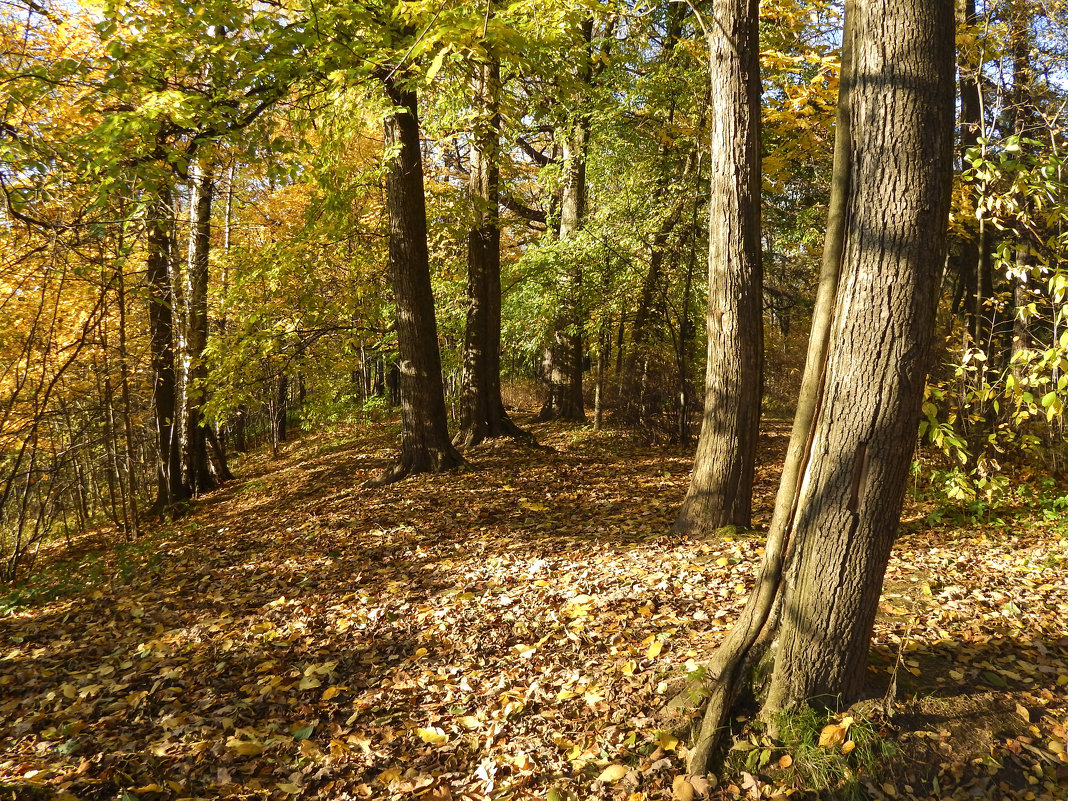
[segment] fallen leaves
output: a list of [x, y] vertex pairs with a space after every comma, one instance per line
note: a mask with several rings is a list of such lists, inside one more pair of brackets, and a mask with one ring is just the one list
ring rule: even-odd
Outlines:
[[[273, 474], [270, 490], [227, 489], [153, 544], [162, 556], [128, 583], [113, 581], [85, 594], [23, 609], [0, 624], [0, 782], [37, 784], [84, 799], [107, 796], [288, 798], [337, 797], [437, 801], [554, 797], [558, 800], [768, 797], [787, 788], [767, 779], [772, 770], [795, 771], [795, 756], [762, 747], [749, 770], [721, 785], [683, 772], [687, 746], [655, 720], [671, 677], [702, 674], [702, 663], [738, 612], [760, 553], [760, 538], [740, 536], [701, 543], [667, 536], [674, 508], [685, 492], [687, 454], [641, 448], [609, 434], [575, 443], [566, 432], [543, 432], [558, 450], [546, 453], [503, 443], [481, 453], [479, 473], [417, 478], [392, 488], [358, 490], [359, 479], [381, 471], [387, 454], [372, 456], [375, 432], [361, 429], [358, 447], [316, 453], [313, 438], [286, 460], [261, 464]], [[989, 744], [985, 753], [1027, 764], [1038, 799], [1054, 779], [1031, 768], [1065, 764], [1068, 596], [1055, 566], [1042, 567], [1060, 540], [1038, 537], [952, 546], [929, 534], [901, 539], [888, 575], [902, 584], [884, 604], [918, 621], [911, 640], [895, 619], [879, 620], [875, 669], [889, 672], [904, 642], [902, 692], [977, 686], [1008, 698], [1018, 737]], [[839, 753], [853, 742], [844, 716], [832, 724]], [[774, 481], [766, 465], [759, 504], [768, 505]], [[952, 738], [938, 736], [923, 743], [934, 750]]]

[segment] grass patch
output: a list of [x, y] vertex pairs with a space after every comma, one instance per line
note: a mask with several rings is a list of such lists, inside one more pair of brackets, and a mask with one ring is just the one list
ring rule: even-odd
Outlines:
[[776, 720], [777, 740], [763, 733], [751, 733], [735, 741], [725, 759], [725, 773], [730, 776], [752, 777], [748, 781], [803, 793], [801, 797], [855, 801], [870, 798], [866, 788], [878, 774], [879, 767], [895, 753], [893, 746], [883, 740], [876, 723], [842, 714], [832, 714], [807, 706], [800, 709], [780, 714]]
[[44, 605], [60, 599], [80, 597], [102, 586], [131, 585], [145, 572], [154, 569], [164, 558], [160, 550], [161, 541], [174, 533], [168, 530], [154, 533], [135, 542], [90, 549], [83, 552], [75, 558], [61, 559], [47, 563], [34, 572], [33, 577], [6, 588], [0, 595], [0, 617], [11, 615], [22, 609]]

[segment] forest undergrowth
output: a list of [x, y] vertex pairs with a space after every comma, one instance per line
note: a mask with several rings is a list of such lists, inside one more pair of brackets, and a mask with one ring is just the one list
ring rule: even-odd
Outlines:
[[[285, 446], [278, 460], [259, 453], [237, 463], [238, 480], [200, 501], [190, 514], [129, 544], [103, 529], [42, 552], [31, 580], [0, 595], [0, 799], [357, 798], [397, 800], [803, 798], [1062, 800], [1068, 797], [1068, 585], [1068, 531], [1059, 502], [1068, 488], [1032, 479], [1010, 504], [976, 512], [913, 497], [889, 567], [872, 652], [872, 699], [859, 708], [812, 720], [794, 742], [773, 742], [754, 731], [738, 731], [725, 763], [713, 778], [685, 776], [685, 745], [657, 717], [672, 688], [719, 641], [746, 599], [763, 542], [759, 530], [700, 541], [669, 536], [670, 523], [686, 490], [692, 451], [643, 445], [625, 433], [556, 424], [532, 427], [544, 448], [499, 441], [470, 452], [470, 469], [371, 489], [362, 484], [383, 471], [396, 453], [397, 425], [385, 420], [306, 436]], [[789, 425], [769, 424], [761, 440], [755, 524], [767, 525]], [[812, 789], [822, 759], [822, 791]]]

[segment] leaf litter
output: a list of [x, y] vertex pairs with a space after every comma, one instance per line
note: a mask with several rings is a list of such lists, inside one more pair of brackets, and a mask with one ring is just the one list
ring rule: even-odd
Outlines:
[[[72, 550], [46, 555], [40, 582], [61, 566], [99, 579], [15, 606], [0, 622], [0, 797], [80, 799], [232, 798], [519, 799], [799, 798], [790, 753], [739, 776], [699, 777], [685, 774], [686, 745], [658, 722], [669, 688], [719, 642], [745, 600], [763, 543], [755, 533], [699, 541], [668, 536], [673, 514], [685, 492], [692, 455], [682, 449], [646, 447], [619, 433], [555, 426], [536, 430], [547, 450], [498, 442], [476, 449], [471, 470], [371, 490], [361, 485], [388, 465], [395, 434], [384, 427], [354, 426], [291, 443], [280, 460], [249, 456], [239, 481], [205, 499], [190, 516], [157, 533], [132, 566], [120, 563], [105, 531], [87, 535]], [[890, 565], [872, 652], [873, 685], [895, 683], [881, 732], [898, 749], [884, 776], [864, 777], [870, 798], [1063, 799], [1068, 791], [1068, 604], [1063, 523], [1020, 518], [1016, 531], [994, 526], [963, 529], [908, 527]], [[757, 523], [767, 522], [787, 431], [781, 424], [764, 437], [756, 500]]]

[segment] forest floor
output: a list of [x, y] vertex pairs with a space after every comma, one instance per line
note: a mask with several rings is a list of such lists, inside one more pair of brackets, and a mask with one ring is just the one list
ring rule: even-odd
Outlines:
[[[871, 657], [876, 700], [866, 720], [821, 719], [786, 745], [741, 731], [718, 777], [684, 777], [685, 747], [657, 721], [670, 686], [719, 641], [745, 599], [763, 543], [759, 532], [698, 541], [668, 535], [673, 515], [685, 492], [693, 451], [642, 445], [620, 432], [536, 425], [540, 449], [500, 441], [470, 452], [471, 469], [368, 490], [361, 484], [387, 467], [399, 440], [394, 421], [305, 436], [286, 446], [277, 460], [259, 453], [237, 463], [238, 480], [201, 501], [191, 514], [127, 544], [100, 530], [41, 554], [33, 581], [0, 597], [0, 799], [322, 798], [327, 799], [625, 799], [809, 797], [814, 773], [831, 774], [825, 798], [1068, 799], [1068, 583], [1068, 524], [1061, 515], [1067, 489], [1027, 483], [1015, 506], [985, 511], [980, 521], [912, 498], [888, 573]], [[756, 505], [757, 525], [766, 525], [789, 428], [773, 423], [763, 440]], [[823, 749], [814, 743], [824, 725], [841, 735]]]

